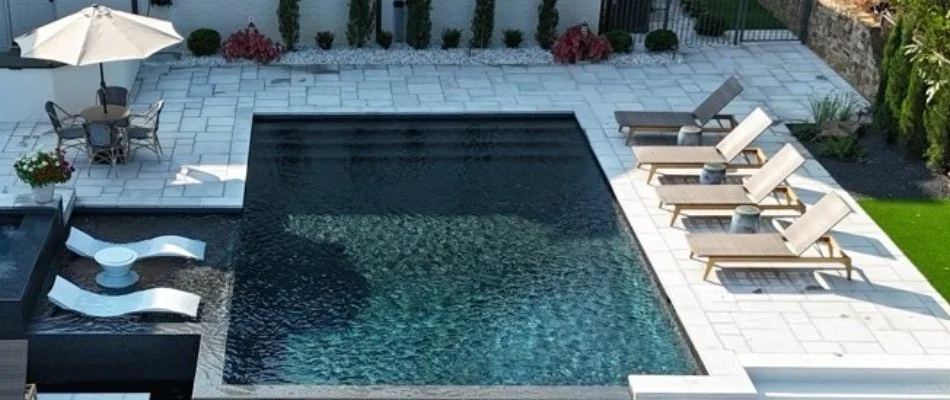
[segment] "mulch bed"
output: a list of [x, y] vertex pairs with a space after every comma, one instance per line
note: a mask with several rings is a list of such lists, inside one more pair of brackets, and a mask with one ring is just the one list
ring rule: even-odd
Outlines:
[[857, 198], [894, 199], [950, 199], [950, 179], [946, 175], [936, 174], [929, 170], [922, 160], [915, 160], [907, 158], [896, 145], [888, 143], [879, 135], [869, 133], [860, 138], [867, 154], [861, 162], [844, 161], [818, 156], [818, 144], [813, 142], [803, 143], [822, 165], [827, 169], [840, 185]]

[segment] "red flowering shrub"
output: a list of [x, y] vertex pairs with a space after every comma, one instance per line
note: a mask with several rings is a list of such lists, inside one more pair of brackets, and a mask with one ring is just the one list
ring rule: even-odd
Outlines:
[[566, 30], [558, 39], [552, 49], [552, 53], [556, 61], [562, 63], [575, 63], [579, 61], [585, 61], [598, 62], [607, 59], [613, 51], [608, 40], [603, 36], [599, 36], [589, 31], [588, 25], [583, 24], [572, 27]]
[[281, 48], [266, 36], [262, 34], [251, 24], [249, 27], [234, 33], [223, 42], [223, 55], [228, 61], [232, 61], [236, 59], [246, 59], [255, 61], [262, 64], [266, 64], [280, 58], [281, 54]]

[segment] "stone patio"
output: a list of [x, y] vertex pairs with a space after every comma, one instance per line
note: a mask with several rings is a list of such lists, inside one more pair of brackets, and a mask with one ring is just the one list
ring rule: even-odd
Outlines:
[[[837, 360], [888, 365], [889, 356], [928, 355], [947, 366], [945, 355], [950, 355], [950, 307], [933, 289], [899, 249], [811, 156], [790, 182], [807, 204], [814, 204], [825, 192], [834, 191], [844, 196], [856, 211], [835, 229], [835, 235], [855, 261], [855, 280], [847, 282], [841, 269], [719, 270], [706, 281], [701, 280], [702, 263], [688, 258], [685, 233], [721, 227], [686, 217], [670, 228], [669, 211], [658, 208], [654, 187], [645, 183], [646, 170], [631, 170], [634, 160], [614, 122], [613, 111], [691, 109], [731, 74], [739, 77], [746, 89], [725, 111], [745, 115], [760, 105], [781, 121], [806, 119], [809, 96], [852, 89], [808, 49], [796, 43], [754, 43], [736, 47], [692, 49], [681, 64], [641, 66], [586, 65], [580, 66], [401, 66], [370, 68], [265, 67], [172, 69], [146, 66], [139, 74], [134, 105], [140, 110], [161, 97], [166, 100], [160, 135], [165, 152], [158, 162], [152, 154], [137, 154], [134, 162], [116, 168], [119, 177], [107, 176], [108, 166], [87, 167], [85, 155], [72, 155], [79, 169], [68, 186], [75, 189], [77, 207], [132, 207], [241, 208], [253, 113], [429, 113], [571, 111], [577, 116], [640, 243], [707, 371], [706, 377], [631, 377], [632, 390], [644, 399], [677, 392], [681, 397], [709, 398], [713, 394], [748, 398], [755, 390], [742, 368], [767, 358], [816, 367]], [[5, 194], [28, 191], [12, 174], [12, 162], [19, 153], [55, 143], [48, 124], [0, 122], [0, 187]], [[783, 126], [776, 126], [756, 143], [771, 155], [787, 142], [808, 154]], [[216, 397], [233, 391], [213, 382], [196, 383], [196, 397]]]

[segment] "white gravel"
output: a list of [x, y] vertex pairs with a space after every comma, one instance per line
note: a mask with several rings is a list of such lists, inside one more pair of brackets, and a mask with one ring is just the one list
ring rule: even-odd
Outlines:
[[[274, 64], [287, 65], [421, 65], [427, 64], [436, 65], [541, 65], [554, 63], [551, 53], [538, 47], [527, 47], [516, 49], [499, 48], [483, 49], [458, 49], [444, 50], [437, 48], [422, 50], [411, 49], [404, 44], [398, 43], [388, 50], [375, 47], [358, 49], [341, 46], [326, 50], [315, 48], [303, 48], [285, 54]], [[628, 54], [614, 54], [604, 63], [615, 64], [665, 64], [682, 62], [682, 57], [668, 53], [647, 53], [641, 46]], [[180, 67], [251, 64], [251, 61], [238, 61], [230, 63], [219, 56], [197, 57], [185, 54], [178, 60], [148, 60], [146, 64]]]

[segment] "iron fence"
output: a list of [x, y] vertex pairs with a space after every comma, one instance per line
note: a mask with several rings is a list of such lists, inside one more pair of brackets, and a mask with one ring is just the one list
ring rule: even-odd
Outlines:
[[601, 0], [600, 32], [620, 29], [633, 33], [641, 42], [647, 32], [657, 29], [668, 29], [676, 32], [682, 45], [690, 46], [703, 45], [724, 45], [758, 41], [791, 41], [805, 39], [797, 32], [807, 32], [807, 22], [812, 0], [771, 0], [774, 6], [779, 7], [793, 20], [786, 24], [758, 0]]

